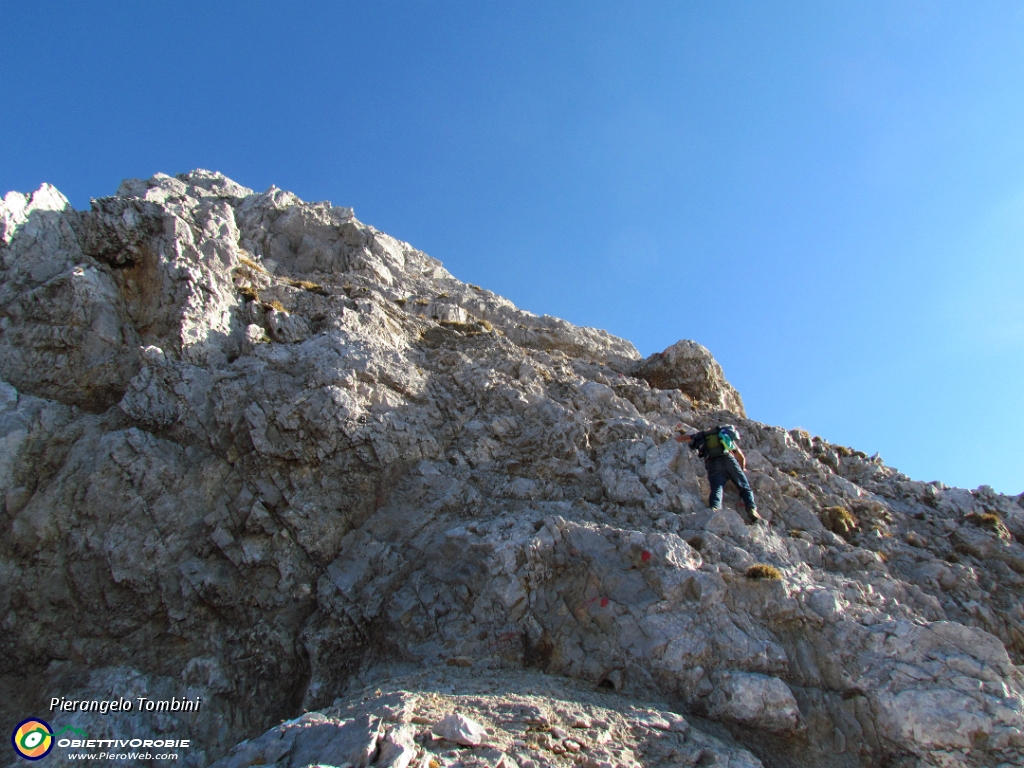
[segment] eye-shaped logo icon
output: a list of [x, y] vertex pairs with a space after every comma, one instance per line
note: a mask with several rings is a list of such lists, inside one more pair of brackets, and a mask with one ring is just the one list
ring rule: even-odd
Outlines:
[[15, 750], [21, 757], [30, 760], [38, 760], [48, 755], [54, 744], [54, 736], [50, 725], [44, 721], [36, 718], [31, 718], [23, 721], [17, 726], [12, 735], [12, 743]]

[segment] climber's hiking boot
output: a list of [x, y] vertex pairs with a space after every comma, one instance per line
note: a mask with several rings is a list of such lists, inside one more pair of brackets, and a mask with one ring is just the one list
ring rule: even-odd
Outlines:
[[763, 518], [759, 514], [755, 508], [748, 510], [748, 514], [747, 525], [754, 525], [763, 522]]

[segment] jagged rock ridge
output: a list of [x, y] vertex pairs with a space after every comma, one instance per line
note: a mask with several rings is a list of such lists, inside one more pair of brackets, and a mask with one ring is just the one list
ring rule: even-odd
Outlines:
[[[327, 203], [308, 204], [275, 187], [259, 195], [215, 173], [126, 181], [116, 194], [79, 213], [52, 187], [6, 197], [0, 208], [0, 488], [4, 496], [0, 558], [0, 708], [8, 720], [45, 711], [44, 697], [201, 696], [204, 716], [76, 715], [67, 721], [94, 734], [187, 732], [201, 747], [181, 757], [187, 763], [306, 765], [322, 759], [313, 747], [352, 741], [376, 765], [468, 762], [713, 765], [1021, 765], [1023, 620], [1024, 508], [1020, 499], [914, 481], [857, 451], [745, 418], [741, 400], [707, 350], [687, 340], [643, 361], [630, 343], [600, 331], [525, 312], [487, 290], [457, 281], [435, 260]], [[696, 742], [652, 725], [626, 749], [580, 732], [574, 752], [557, 735], [541, 741], [501, 735], [524, 718], [497, 705], [480, 708], [501, 745], [453, 750], [416, 729], [415, 707], [346, 709], [361, 686], [401, 674], [404, 700], [431, 696], [423, 671], [451, 661], [506, 681], [529, 666], [642, 700], [661, 699]], [[724, 418], [739, 426], [766, 526], [747, 528], [733, 510], [706, 511], [704, 469], [671, 436], [674, 423], [704, 428]], [[235, 749], [232, 745], [304, 710], [325, 710]], [[748, 750], [699, 734], [704, 721], [726, 728]], [[759, 580], [745, 575], [754, 564], [772, 565], [783, 578]]]

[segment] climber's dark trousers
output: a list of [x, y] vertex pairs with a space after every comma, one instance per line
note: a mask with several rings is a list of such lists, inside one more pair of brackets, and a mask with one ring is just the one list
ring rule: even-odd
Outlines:
[[748, 480], [735, 457], [728, 453], [722, 456], [711, 459], [706, 462], [710, 487], [709, 506], [712, 510], [721, 508], [725, 484], [730, 479], [737, 488], [748, 513], [757, 507]]

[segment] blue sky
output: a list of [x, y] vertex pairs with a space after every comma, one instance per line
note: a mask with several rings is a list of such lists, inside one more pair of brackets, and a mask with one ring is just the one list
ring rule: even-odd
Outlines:
[[274, 183], [305, 198], [353, 206], [361, 219], [440, 258], [457, 277], [489, 287], [529, 310], [607, 329], [632, 341], [646, 355], [688, 337], [709, 347], [744, 397], [751, 418], [816, 434], [873, 453], [915, 478], [1021, 494], [1024, 485], [1024, 5], [1018, 2], [434, 2], [0, 2], [0, 66], [5, 82], [0, 117], [0, 192], [53, 183], [80, 209], [92, 197], [112, 194], [122, 178], [208, 167], [260, 191]]

